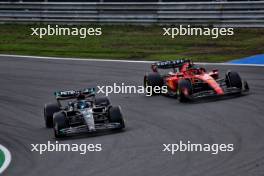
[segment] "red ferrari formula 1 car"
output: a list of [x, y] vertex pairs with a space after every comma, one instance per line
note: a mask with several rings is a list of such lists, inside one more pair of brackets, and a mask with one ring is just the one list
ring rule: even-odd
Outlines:
[[[154, 63], [151, 65], [152, 73], [149, 73], [144, 76], [144, 83], [145, 87], [151, 87], [154, 91], [154, 87], [158, 87], [167, 86], [167, 91], [166, 95], [171, 96], [178, 98], [180, 102], [184, 102], [192, 99], [205, 97], [216, 96], [228, 95], [233, 94], [240, 94], [249, 91], [249, 86], [247, 82], [241, 79], [240, 75], [236, 72], [232, 71], [227, 71], [224, 78], [219, 78], [219, 73], [217, 69], [207, 72], [205, 68], [202, 68], [195, 64], [190, 60], [177, 60], [173, 61], [163, 61]], [[161, 72], [168, 69], [172, 69], [172, 70], [163, 74]]]

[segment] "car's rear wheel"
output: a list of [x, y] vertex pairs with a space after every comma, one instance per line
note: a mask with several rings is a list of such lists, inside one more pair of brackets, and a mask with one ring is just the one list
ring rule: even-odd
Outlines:
[[161, 88], [164, 84], [162, 76], [158, 73], [152, 73], [145, 75], [144, 80], [144, 87], [147, 88], [151, 88], [151, 90], [146, 90], [152, 94], [150, 95], [154, 95], [158, 93], [156, 92], [154, 92], [154, 88], [156, 87], [160, 87]]
[[95, 103], [97, 106], [102, 105], [109, 106], [111, 104], [109, 98], [107, 97], [96, 97], [95, 99]]
[[125, 128], [125, 124], [124, 119], [119, 106], [114, 106], [116, 107], [110, 107], [109, 112], [109, 121], [112, 123], [120, 123], [120, 127], [117, 129], [121, 129]]
[[53, 126], [55, 138], [58, 138], [65, 137], [65, 133], [61, 132], [62, 128], [63, 129], [69, 128], [69, 124], [65, 114], [63, 112], [59, 112], [54, 114], [53, 122]]
[[60, 111], [60, 109], [58, 105], [58, 103], [47, 103], [49, 104], [45, 104], [44, 107], [44, 114], [45, 126], [48, 128], [52, 128], [53, 126], [53, 114]]
[[240, 75], [236, 72], [231, 71], [227, 73], [226, 76], [226, 81], [227, 87], [235, 87], [241, 89], [242, 89], [242, 81]]
[[178, 84], [178, 97], [180, 102], [186, 102], [190, 100], [190, 97], [192, 93], [192, 85], [190, 81], [188, 80], [182, 79], [184, 80], [180, 80]]

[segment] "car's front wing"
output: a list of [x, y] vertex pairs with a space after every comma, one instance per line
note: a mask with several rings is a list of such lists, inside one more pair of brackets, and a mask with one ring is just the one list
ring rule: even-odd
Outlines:
[[95, 124], [95, 131], [90, 131], [87, 126], [88, 125], [82, 125], [75, 127], [71, 127], [63, 129], [60, 130], [60, 132], [66, 135], [78, 133], [89, 133], [105, 130], [117, 129], [121, 128], [121, 124], [119, 123], [107, 123], [103, 124], [104, 123], [100, 124]]

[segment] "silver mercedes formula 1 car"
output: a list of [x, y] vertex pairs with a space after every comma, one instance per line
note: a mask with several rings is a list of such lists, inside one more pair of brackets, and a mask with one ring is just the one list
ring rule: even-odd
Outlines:
[[58, 138], [64, 137], [70, 134], [81, 133], [86, 132], [90, 133], [102, 130], [113, 129], [122, 130], [125, 126], [123, 116], [121, 112], [120, 106], [112, 106], [108, 98], [106, 97], [95, 97], [95, 88], [87, 88], [83, 90], [72, 90], [55, 92], [56, 103], [45, 104], [44, 109], [44, 114], [45, 124], [47, 128], [52, 128], [53, 126], [55, 137]]

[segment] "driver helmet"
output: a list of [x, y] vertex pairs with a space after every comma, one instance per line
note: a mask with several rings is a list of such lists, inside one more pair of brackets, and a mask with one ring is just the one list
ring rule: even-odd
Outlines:
[[80, 101], [78, 101], [77, 104], [77, 109], [84, 109], [89, 107], [89, 105], [86, 101], [82, 100]]

